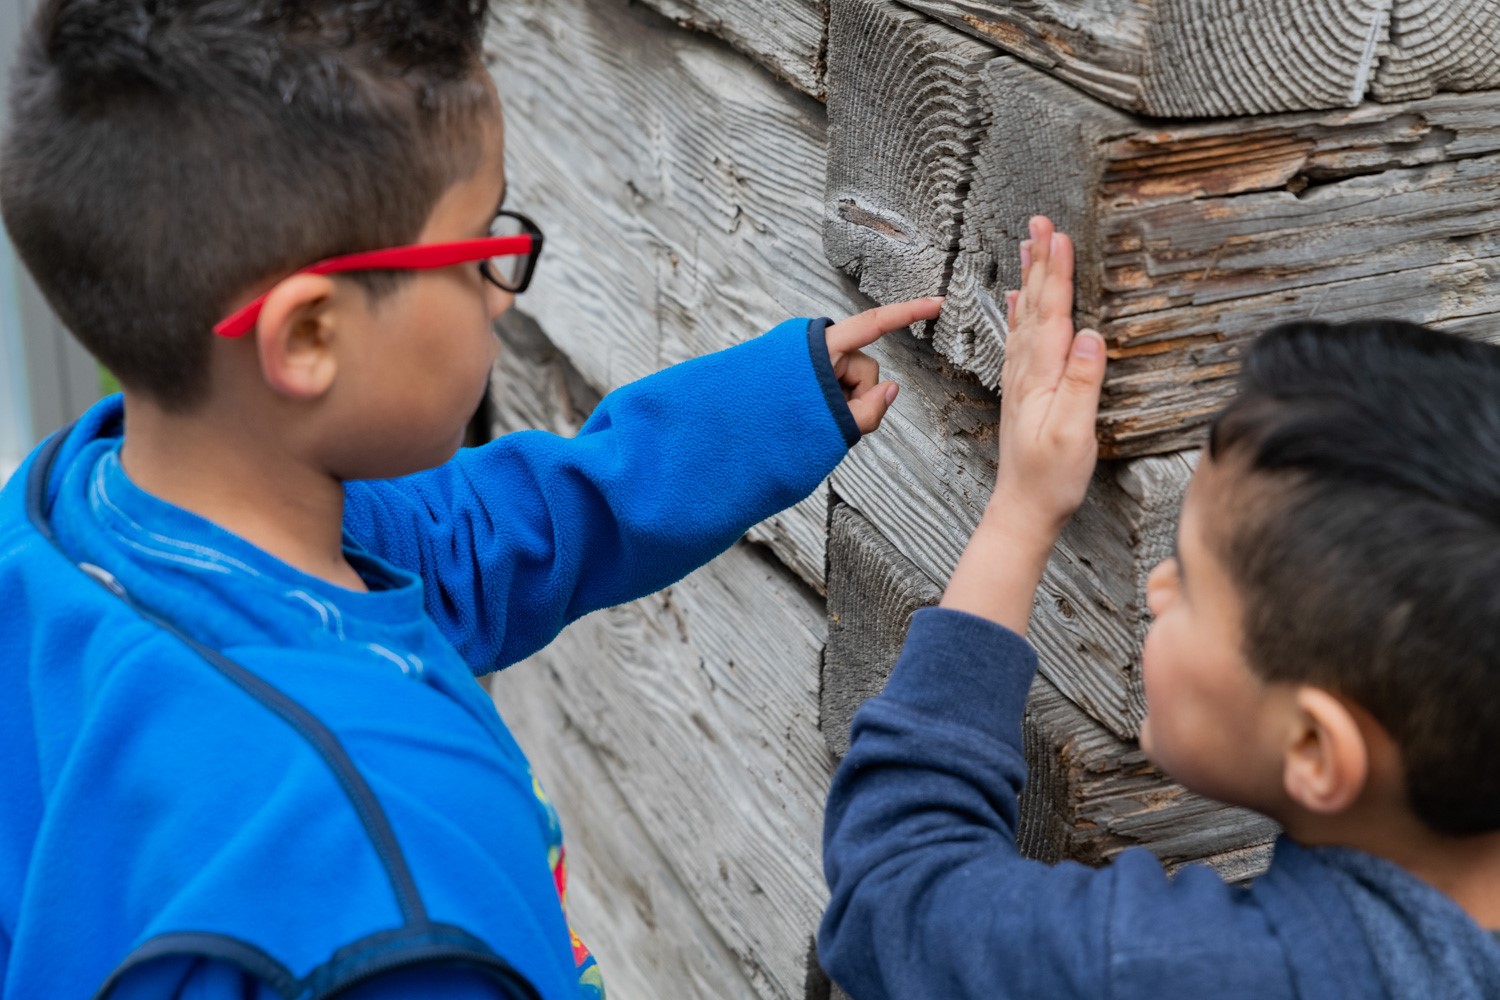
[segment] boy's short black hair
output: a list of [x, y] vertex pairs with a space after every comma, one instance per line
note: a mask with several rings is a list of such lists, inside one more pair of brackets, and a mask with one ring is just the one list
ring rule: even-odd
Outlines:
[[[0, 168], [0, 207], [13, 242], [52, 306], [75, 335], [124, 383], [179, 411], [202, 399], [211, 326], [228, 311], [234, 296], [325, 257], [408, 242], [417, 236], [441, 193], [477, 168], [485, 132], [479, 124], [494, 100], [479, 71], [488, 0], [48, 0], [23, 41]], [[360, 276], [366, 288], [379, 291], [396, 280], [389, 274]]]
[[1267, 680], [1310, 683], [1344, 695], [1368, 711], [1394, 738], [1403, 756], [1408, 797], [1414, 813], [1435, 831], [1461, 836], [1500, 829], [1500, 349], [1397, 320], [1342, 324], [1296, 323], [1269, 331], [1247, 351], [1239, 394], [1213, 424], [1209, 446], [1211, 460], [1235, 471], [1217, 505], [1225, 527], [1207, 529], [1244, 599], [1246, 654], [1253, 667]]

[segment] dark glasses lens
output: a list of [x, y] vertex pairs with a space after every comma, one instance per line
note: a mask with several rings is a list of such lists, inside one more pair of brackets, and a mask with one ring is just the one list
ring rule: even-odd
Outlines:
[[489, 234], [493, 237], [507, 237], [530, 234], [535, 243], [530, 253], [515, 253], [505, 256], [493, 256], [484, 262], [484, 269], [493, 281], [507, 291], [522, 291], [529, 279], [540, 249], [541, 232], [523, 216], [505, 211], [489, 223]]

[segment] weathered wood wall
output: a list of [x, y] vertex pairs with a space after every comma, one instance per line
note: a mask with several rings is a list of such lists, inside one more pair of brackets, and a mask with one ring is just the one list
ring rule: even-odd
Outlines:
[[[504, 353], [495, 378], [495, 430], [577, 427], [603, 392], [683, 358], [735, 344], [791, 316], [846, 315], [876, 302], [946, 292], [943, 319], [872, 349], [904, 391], [880, 432], [866, 438], [815, 495], [666, 593], [577, 622], [550, 648], [492, 681], [492, 693], [556, 801], [569, 838], [574, 924], [598, 954], [615, 999], [725, 997], [812, 1000], [838, 994], [812, 962], [811, 941], [825, 896], [818, 862], [822, 799], [854, 710], [885, 681], [912, 611], [935, 600], [987, 500], [995, 469], [997, 386], [1006, 330], [998, 304], [1016, 281], [1016, 242], [1030, 213], [1046, 211], [1078, 237], [1079, 318], [1104, 332], [1113, 357], [1099, 429], [1110, 456], [1045, 573], [1030, 631], [1042, 659], [1024, 730], [1033, 777], [1023, 801], [1021, 844], [1032, 857], [1103, 862], [1126, 846], [1147, 845], [1171, 865], [1203, 860], [1236, 879], [1259, 870], [1273, 828], [1263, 819], [1186, 794], [1143, 760], [1134, 742], [1144, 707], [1139, 667], [1145, 573], [1167, 553], [1204, 421], [1227, 396], [1240, 349], [1277, 320], [1385, 312], [1498, 339], [1500, 116], [1497, 103], [1500, 0], [1461, 4], [1428, 0], [1024, 0], [513, 0], [501, 6], [488, 52], [507, 110], [511, 200], [544, 224], [549, 245], [535, 284], [502, 326]], [[1274, 29], [1271, 43], [1250, 50], [1246, 31]]]

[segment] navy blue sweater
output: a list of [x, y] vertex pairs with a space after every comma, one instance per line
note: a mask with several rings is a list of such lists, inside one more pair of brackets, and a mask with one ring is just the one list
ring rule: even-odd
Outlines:
[[832, 896], [817, 942], [824, 967], [855, 1000], [994, 1000], [1002, 998], [1109, 998], [1123, 1000], [1418, 997], [1451, 1000], [1500, 996], [1500, 945], [1447, 897], [1393, 864], [1352, 849], [1303, 847], [1284, 837], [1278, 842], [1271, 868], [1249, 888], [1227, 885], [1206, 866], [1188, 866], [1169, 879], [1151, 853], [1133, 848], [1101, 870], [1072, 863], [1050, 866], [1020, 857], [1015, 841], [1018, 796], [1026, 776], [1020, 725], [1037, 658], [1025, 638], [984, 619], [943, 608], [918, 611], [885, 692], [865, 704], [854, 720], [850, 750], [832, 784], [825, 827], [825, 868]]
[[101, 988], [113, 998], [511, 997], [581, 1000], [599, 996], [599, 969], [571, 937], [559, 896], [562, 833], [526, 759], [474, 679], [543, 647], [571, 619], [664, 587], [729, 546], [749, 526], [810, 493], [858, 435], [831, 373], [821, 324], [801, 320], [730, 350], [681, 364], [608, 395], [575, 438], [526, 431], [462, 453], [442, 467], [396, 481], [347, 484], [345, 554], [370, 588], [356, 593], [302, 573], [213, 524], [138, 489], [120, 466], [121, 403], [110, 398], [32, 457], [0, 493], [0, 599], [9, 625], [0, 635], [0, 996], [17, 1000], [88, 997]]

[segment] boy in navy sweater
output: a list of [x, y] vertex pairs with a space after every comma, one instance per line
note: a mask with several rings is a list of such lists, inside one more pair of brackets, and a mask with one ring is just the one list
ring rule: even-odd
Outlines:
[[1027, 861], [1016, 850], [1017, 798], [1025, 777], [1020, 724], [1037, 657], [1023, 636], [1049, 549], [1084, 494], [1098, 454], [1093, 431], [1105, 361], [1101, 337], [1071, 326], [1073, 248], [1040, 217], [1022, 250], [1023, 288], [1009, 298], [1012, 323], [1002, 383], [999, 474], [991, 501], [937, 608], [919, 611], [885, 692], [862, 707], [829, 797], [824, 861], [833, 896], [818, 940], [823, 964], [856, 1000], [1002, 998], [1476, 998], [1500, 996], [1500, 720], [1500, 348], [1393, 321], [1288, 325], [1265, 334], [1246, 355], [1240, 392], [1216, 420], [1183, 504], [1175, 554], [1150, 575], [1147, 600], [1155, 619], [1142, 656], [1148, 711], [1140, 733], [1143, 750], [1187, 788], [1268, 814], [1285, 828], [1269, 870], [1248, 888], [1226, 885], [1207, 867], [1187, 867], [1170, 880], [1146, 850], [1127, 851], [1102, 870]]
[[744, 345], [670, 369], [607, 396], [574, 440], [528, 431], [454, 456], [497, 351], [491, 325], [528, 283], [543, 241], [532, 221], [505, 208], [500, 103], [480, 63], [485, 0], [192, 0], [50, 0], [25, 40], [0, 170], [0, 201], [11, 238], [58, 314], [125, 386], [35, 453], [0, 494], [0, 598], [10, 624], [0, 641], [0, 799], [0, 995], [18, 1000], [84, 997], [599, 998], [602, 974], [565, 922], [561, 831], [522, 754], [472, 677], [529, 655], [579, 615], [659, 589], [724, 550], [750, 525], [808, 494], [895, 397], [861, 348], [886, 331], [937, 315], [935, 299], [889, 307], [840, 324], [795, 319]]

